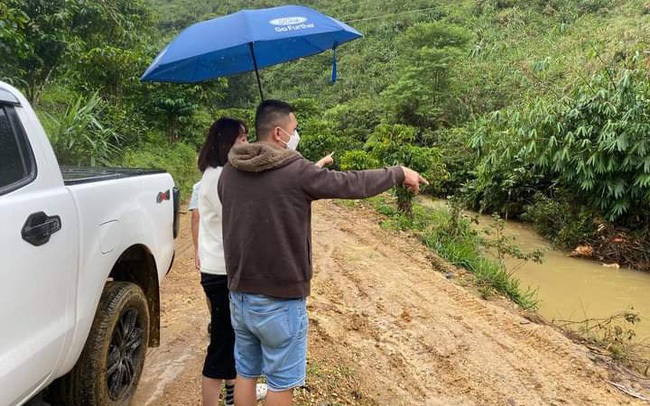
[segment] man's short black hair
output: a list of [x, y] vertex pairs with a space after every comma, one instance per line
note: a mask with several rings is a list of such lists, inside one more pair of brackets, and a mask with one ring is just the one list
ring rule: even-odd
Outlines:
[[256, 111], [255, 124], [257, 140], [265, 140], [272, 129], [283, 124], [288, 117], [294, 110], [291, 105], [283, 101], [269, 99], [271, 100], [266, 100], [259, 104]]

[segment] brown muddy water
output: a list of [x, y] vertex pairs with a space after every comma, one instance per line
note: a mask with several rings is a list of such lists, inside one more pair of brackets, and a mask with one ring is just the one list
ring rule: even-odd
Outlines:
[[[625, 310], [633, 310], [640, 315], [641, 322], [634, 326], [638, 341], [650, 341], [650, 274], [623, 268], [606, 267], [600, 262], [568, 256], [566, 252], [555, 250], [527, 225], [515, 222], [507, 222], [506, 231], [515, 236], [517, 244], [526, 250], [541, 249], [546, 250], [542, 264], [526, 263], [514, 271], [514, 275], [521, 281], [522, 287], [529, 286], [537, 291], [539, 302], [539, 314], [550, 320], [564, 320], [579, 321], [592, 318], [605, 318]], [[515, 268], [521, 261], [513, 260], [506, 261], [509, 269]]]
[[[507, 261], [506, 265], [520, 281], [520, 285], [524, 290], [528, 287], [537, 291], [538, 313], [548, 320], [557, 322], [564, 321], [582, 321], [588, 319], [603, 319], [625, 310], [632, 310], [640, 316], [641, 321], [632, 327], [636, 334], [635, 342], [650, 344], [650, 277], [650, 273], [641, 272], [623, 268], [606, 267], [600, 262], [568, 256], [568, 252], [555, 250], [527, 224], [508, 220], [505, 231], [507, 235], [515, 236], [517, 245], [527, 252], [537, 249], [545, 250], [543, 264], [528, 262], [521, 265], [522, 261], [513, 259]], [[432, 207], [441, 207], [445, 205], [444, 201], [421, 198], [420, 203]], [[479, 216], [480, 227], [486, 227], [493, 220], [488, 216]]]

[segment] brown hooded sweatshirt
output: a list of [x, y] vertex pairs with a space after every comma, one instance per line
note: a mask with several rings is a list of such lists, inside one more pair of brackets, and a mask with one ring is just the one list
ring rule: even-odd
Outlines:
[[264, 141], [233, 147], [229, 155], [229, 164], [224, 167], [218, 186], [218, 193], [223, 206], [223, 227], [224, 249], [229, 290], [237, 292], [259, 294], [280, 298], [302, 298], [309, 295], [312, 275], [311, 250], [311, 202], [318, 199], [335, 198], [364, 198], [373, 196], [404, 182], [404, 174], [399, 166], [375, 170], [338, 172], [319, 168], [296, 152]]

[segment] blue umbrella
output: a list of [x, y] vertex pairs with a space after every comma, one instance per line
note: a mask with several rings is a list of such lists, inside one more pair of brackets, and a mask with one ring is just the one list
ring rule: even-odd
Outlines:
[[[329, 49], [335, 50], [341, 44], [362, 37], [360, 33], [348, 25], [305, 6], [289, 5], [264, 9], [241, 11], [195, 24], [182, 31], [155, 59], [141, 78], [142, 81], [150, 81], [180, 83], [193, 83], [255, 70], [260, 94], [263, 100], [262, 89], [258, 69], [284, 62], [320, 53]], [[332, 80], [336, 81], [336, 63], [334, 55], [333, 62]]]

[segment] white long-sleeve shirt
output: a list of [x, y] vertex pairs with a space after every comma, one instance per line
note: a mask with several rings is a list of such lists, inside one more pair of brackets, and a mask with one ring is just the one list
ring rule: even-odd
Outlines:
[[226, 271], [224, 255], [222, 229], [222, 207], [217, 190], [217, 186], [222, 169], [222, 167], [208, 167], [204, 172], [200, 184], [198, 204], [200, 218], [199, 227], [199, 254], [201, 267], [200, 271], [204, 273], [219, 275], [226, 275]]

